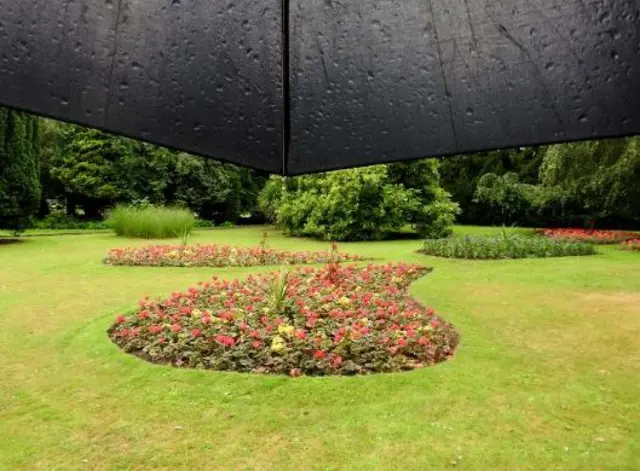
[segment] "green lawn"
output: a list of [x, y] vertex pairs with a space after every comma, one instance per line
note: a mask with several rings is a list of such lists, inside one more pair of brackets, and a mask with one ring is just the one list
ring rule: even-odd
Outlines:
[[[640, 254], [599, 246], [599, 255], [590, 257], [504, 261], [471, 261], [438, 259], [418, 255], [419, 240], [341, 245], [341, 249], [387, 260], [402, 260], [434, 266], [434, 272], [413, 285], [411, 293], [455, 324], [463, 337], [456, 358], [435, 367], [406, 373], [364, 377], [288, 378], [183, 370], [151, 364], [124, 354], [109, 341], [105, 332], [115, 315], [131, 308], [144, 295], [162, 296], [218, 273], [230, 277], [247, 275], [252, 269], [106, 267], [100, 262], [109, 247], [149, 243], [120, 239], [104, 234], [28, 237], [24, 243], [0, 246], [0, 469], [59, 470], [88, 469], [266, 469], [270, 470], [397, 469], [640, 469]], [[192, 241], [257, 244], [263, 228], [198, 231]], [[326, 243], [288, 239], [270, 231], [269, 245], [289, 249], [322, 249]]]

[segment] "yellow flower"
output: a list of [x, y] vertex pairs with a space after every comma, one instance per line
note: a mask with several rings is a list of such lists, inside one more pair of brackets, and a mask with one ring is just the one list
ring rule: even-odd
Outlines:
[[362, 325], [367, 326], [369, 323], [369, 319], [367, 318], [363, 318], [359, 319], [359, 321]]
[[271, 346], [271, 350], [278, 352], [284, 349], [285, 347], [284, 340], [279, 336], [274, 336], [272, 340]]
[[201, 316], [202, 312], [198, 309], [197, 308], [192, 310], [192, 316], [197, 317]]
[[339, 303], [342, 305], [349, 305], [351, 304], [351, 300], [348, 298], [344, 296], [339, 299]]
[[278, 332], [287, 336], [291, 336], [294, 330], [294, 327], [290, 325], [286, 324], [282, 324], [278, 326]]
[[265, 314], [269, 314], [270, 313], [270, 309], [269, 307], [266, 307], [262, 308], [262, 310]]

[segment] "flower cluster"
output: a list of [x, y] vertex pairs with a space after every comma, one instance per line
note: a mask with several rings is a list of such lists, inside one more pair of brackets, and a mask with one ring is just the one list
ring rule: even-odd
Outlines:
[[141, 247], [116, 248], [109, 251], [104, 262], [113, 265], [145, 266], [184, 267], [212, 267], [274, 265], [286, 265], [354, 261], [364, 260], [362, 256], [332, 251], [301, 251], [295, 252], [272, 249], [261, 246], [255, 247], [236, 247], [228, 245], [156, 245]]
[[640, 238], [636, 238], [638, 239], [632, 239], [622, 242], [621, 247], [622, 248], [627, 250], [640, 251]]
[[536, 232], [550, 238], [557, 239], [579, 241], [587, 242], [597, 244], [616, 244], [631, 239], [640, 237], [640, 234], [631, 232], [619, 231], [595, 230], [572, 228], [561, 228], [557, 229], [539, 229]]
[[118, 316], [108, 333], [113, 341], [126, 351], [151, 361], [189, 367], [246, 372], [298, 375], [341, 375], [410, 370], [443, 361], [452, 355], [458, 343], [458, 334], [453, 326], [439, 318], [432, 309], [424, 307], [407, 294], [409, 284], [430, 270], [416, 265], [390, 264], [359, 267], [351, 265], [317, 269], [300, 267], [287, 273], [274, 273], [230, 281], [215, 278], [183, 292], [176, 292], [164, 301], [143, 299], [134, 314]]

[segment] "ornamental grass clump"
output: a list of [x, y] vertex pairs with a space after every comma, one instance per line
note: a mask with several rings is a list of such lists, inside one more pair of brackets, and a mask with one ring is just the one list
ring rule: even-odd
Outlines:
[[420, 252], [429, 255], [452, 258], [473, 259], [503, 259], [536, 258], [592, 255], [596, 253], [593, 246], [585, 243], [529, 237], [514, 234], [504, 235], [490, 237], [468, 236], [459, 238], [437, 239], [424, 241], [424, 246]]
[[188, 209], [157, 206], [146, 206], [142, 207], [121, 205], [113, 209], [109, 214], [107, 222], [114, 230], [117, 236], [154, 239], [159, 238], [170, 238], [179, 237], [184, 241], [188, 238], [196, 224], [196, 217]]
[[175, 292], [167, 299], [159, 301], [144, 299], [133, 313], [119, 315], [108, 333], [112, 340], [125, 351], [152, 362], [170, 364], [176, 366], [244, 372], [301, 375], [348, 375], [411, 370], [438, 363], [452, 356], [460, 339], [454, 327], [407, 294], [409, 284], [428, 273], [429, 269], [416, 265], [390, 264], [365, 266], [334, 266], [332, 275], [326, 268], [315, 269], [308, 267], [259, 276], [251, 275], [244, 280], [221, 280], [217, 278], [182, 292]]

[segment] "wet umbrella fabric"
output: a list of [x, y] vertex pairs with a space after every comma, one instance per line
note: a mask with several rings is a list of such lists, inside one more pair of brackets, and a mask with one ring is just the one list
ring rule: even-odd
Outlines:
[[640, 3], [636, 0], [473, 0], [364, 0], [360, 1], [256, 0], [251, 2], [171, 0], [0, 0], [0, 100], [1, 104], [276, 173], [294, 174], [503, 147], [637, 134], [640, 130]]

